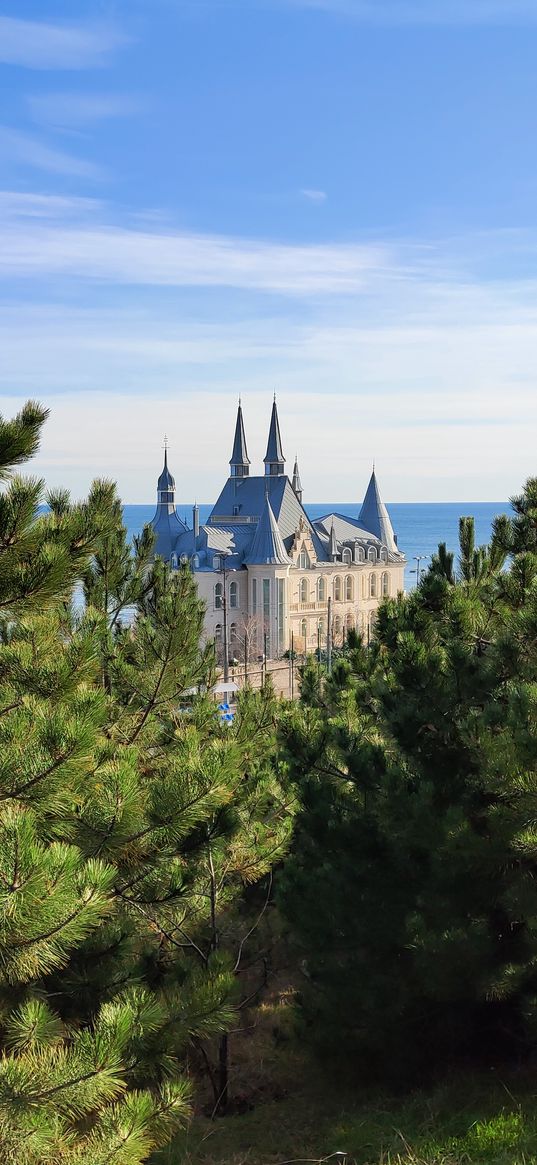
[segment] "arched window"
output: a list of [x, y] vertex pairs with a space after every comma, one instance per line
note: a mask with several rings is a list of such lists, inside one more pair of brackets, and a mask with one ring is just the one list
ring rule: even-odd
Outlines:
[[345, 564], [350, 564], [352, 560], [352, 556], [351, 551], [348, 547], [344, 547], [342, 554], [342, 562]]
[[191, 561], [192, 569], [195, 570], [199, 568], [199, 562], [200, 562], [198, 554], [194, 554]]
[[318, 623], [318, 631], [322, 640], [325, 635], [325, 623], [324, 619], [320, 619]]
[[218, 583], [215, 585], [214, 596], [214, 605], [216, 609], [221, 609], [223, 606], [223, 587], [222, 583]]
[[334, 636], [338, 638], [341, 634], [342, 628], [342, 621], [340, 616], [336, 616], [334, 622]]
[[170, 563], [171, 561], [171, 567], [174, 571], [178, 569], [178, 558], [176, 553], [172, 553]]
[[352, 601], [354, 596], [353, 580], [351, 575], [347, 575], [345, 579], [345, 601]]
[[336, 576], [334, 580], [334, 601], [341, 601], [342, 597], [342, 581], [340, 576]]
[[346, 617], [346, 628], [347, 632], [353, 629], [354, 627], [354, 621], [353, 617], [351, 613], [349, 613]]
[[303, 578], [300, 583], [300, 602], [307, 602], [309, 595], [309, 588], [307, 579]]
[[232, 644], [236, 644], [238, 635], [237, 632], [237, 622], [232, 622], [230, 626], [230, 641]]
[[389, 583], [389, 572], [383, 572], [382, 577], [382, 596], [384, 597], [389, 596], [389, 590], [390, 592]]
[[361, 590], [362, 598], [367, 598], [367, 582], [365, 573], [361, 573]]
[[302, 550], [299, 555], [298, 563], [299, 569], [309, 569], [310, 565], [309, 557], [306, 551]]
[[216, 624], [215, 629], [215, 639], [217, 643], [217, 644], [221, 642], [222, 638], [222, 625], [220, 624]]
[[377, 597], [377, 577], [375, 574], [371, 574], [369, 578], [369, 594], [371, 598]]
[[317, 581], [317, 597], [319, 602], [324, 602], [326, 598], [326, 583], [324, 577], [320, 577]]
[[388, 552], [386, 547], [382, 547], [380, 551], [380, 557], [383, 562], [387, 562], [388, 560]]
[[212, 564], [213, 566], [213, 570], [220, 570], [221, 568], [221, 557], [217, 555], [215, 555], [214, 557], [213, 555], [213, 560]]
[[363, 562], [365, 561], [365, 551], [363, 546], [359, 546], [358, 549], [358, 561]]
[[301, 636], [305, 641], [307, 637], [307, 622], [304, 618], [301, 622]]
[[229, 591], [230, 605], [231, 608], [238, 608], [238, 586], [236, 581], [232, 581], [230, 585]]
[[370, 547], [368, 551], [368, 560], [372, 562], [375, 562], [377, 557], [376, 551], [374, 547]]

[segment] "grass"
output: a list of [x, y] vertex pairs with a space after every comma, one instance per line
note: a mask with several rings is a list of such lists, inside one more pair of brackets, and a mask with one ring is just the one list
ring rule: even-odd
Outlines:
[[[323, 1162], [333, 1165], [379, 1165], [537, 1165], [537, 1071], [507, 1075], [494, 1070], [471, 1075], [460, 1074], [428, 1090], [398, 1097], [344, 1084], [352, 1076], [352, 1065], [341, 1064], [339, 1081], [319, 1067], [297, 1042], [293, 1013], [293, 992], [282, 988], [244, 1018], [244, 1028], [231, 1038], [231, 1092], [237, 1111], [214, 1120], [200, 1112], [168, 1148], [154, 1158], [152, 1165], [273, 1165]], [[207, 1092], [201, 1101], [205, 1112], [211, 1112], [212, 1099]]]
[[522, 1078], [501, 1080], [493, 1073], [488, 1076], [459, 1078], [433, 1090], [398, 1098], [333, 1089], [318, 1079], [300, 1081], [294, 1094], [278, 1101], [261, 1101], [252, 1111], [215, 1120], [199, 1116], [158, 1159], [158, 1165], [276, 1165], [281, 1162], [320, 1162], [338, 1151], [346, 1155], [346, 1165], [537, 1165], [537, 1079]]

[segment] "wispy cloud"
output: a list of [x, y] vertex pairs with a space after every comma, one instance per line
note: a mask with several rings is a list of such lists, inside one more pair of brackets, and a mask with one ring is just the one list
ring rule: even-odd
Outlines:
[[126, 37], [111, 25], [54, 24], [0, 16], [0, 59], [2, 63], [36, 69], [63, 69], [72, 70], [98, 67], [107, 63], [112, 53], [126, 41]]
[[44, 194], [31, 192], [9, 191], [0, 191], [0, 220], [7, 224], [10, 219], [14, 220], [24, 218], [64, 219], [74, 215], [79, 219], [87, 212], [94, 212], [102, 205], [99, 200], [82, 197]]
[[75, 156], [51, 146], [32, 136], [18, 131], [6, 126], [0, 126], [0, 156], [32, 168], [63, 175], [99, 180], [105, 176], [104, 170], [95, 163]]
[[289, 7], [316, 10], [350, 17], [367, 24], [404, 26], [409, 25], [486, 25], [537, 24], [537, 6], [534, 0], [280, 0]]
[[69, 127], [90, 124], [105, 120], [132, 116], [140, 112], [144, 106], [141, 100], [131, 95], [106, 93], [57, 92], [29, 96], [28, 103], [33, 118], [39, 122], [60, 127]]
[[[537, 233], [503, 231], [464, 238], [300, 247], [235, 238], [116, 228], [104, 206], [91, 200], [4, 192], [0, 199], [5, 221], [0, 230], [0, 261], [7, 275], [0, 315], [0, 387], [7, 412], [25, 395], [42, 396], [54, 409], [36, 469], [52, 483], [65, 482], [82, 494], [95, 472], [117, 474], [123, 496], [130, 501], [152, 498], [163, 430], [176, 434], [179, 487], [209, 501], [227, 470], [223, 434], [233, 435], [233, 402], [240, 391], [245, 399], [250, 456], [261, 465], [272, 390], [279, 387], [286, 449], [299, 448], [302, 473], [320, 499], [357, 498], [372, 455], [380, 464], [384, 494], [393, 499], [496, 497], [514, 492], [535, 467], [534, 433], [537, 422], [537, 280], [517, 272], [523, 254], [530, 272], [537, 249]], [[112, 288], [128, 283], [128, 294]], [[328, 430], [332, 455], [326, 456]]]
[[[350, 294], [371, 281], [379, 270], [387, 272], [392, 261], [388, 248], [372, 245], [284, 245], [224, 236], [138, 230], [105, 224], [46, 222], [35, 224], [21, 220], [19, 225], [11, 221], [4, 231], [0, 230], [0, 273], [11, 276], [29, 277], [67, 275], [80, 280], [96, 280], [129, 285], [224, 287], [271, 292], [300, 297], [322, 294]], [[49, 164], [49, 168], [68, 168], [75, 160], [48, 151], [40, 152], [37, 146], [33, 164]]]
[[306, 189], [301, 189], [301, 195], [308, 201], [315, 204], [323, 204], [327, 199], [327, 194], [325, 191], [318, 189]]

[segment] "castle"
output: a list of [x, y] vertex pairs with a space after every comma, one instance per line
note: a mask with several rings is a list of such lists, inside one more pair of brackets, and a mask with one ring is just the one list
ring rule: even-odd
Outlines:
[[369, 641], [379, 602], [386, 596], [394, 596], [404, 588], [405, 557], [400, 550], [373, 471], [358, 520], [335, 512], [311, 521], [302, 504], [302, 488], [296, 459], [291, 481], [286, 473], [276, 402], [274, 398], [263, 475], [251, 476], [240, 400], [230, 463], [230, 474], [205, 525], [200, 525], [198, 507], [194, 506], [191, 530], [176, 514], [174, 479], [168, 467], [167, 450], [157, 488], [157, 509], [152, 523], [156, 538], [155, 554], [169, 562], [172, 569], [189, 562], [206, 607], [205, 634], [215, 641], [220, 657], [257, 658], [261, 652], [269, 659], [279, 658], [293, 645], [296, 652], [310, 652], [326, 646], [329, 610], [331, 614], [333, 647], [343, 644], [348, 630], [355, 627]]

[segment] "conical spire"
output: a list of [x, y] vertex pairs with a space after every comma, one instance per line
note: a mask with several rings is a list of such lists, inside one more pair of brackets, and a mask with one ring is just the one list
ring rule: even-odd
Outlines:
[[299, 501], [302, 503], [302, 497], [303, 493], [300, 476], [297, 456], [296, 454], [293, 472], [292, 485], [294, 491]]
[[267, 493], [265, 497], [264, 509], [260, 518], [249, 553], [245, 559], [246, 565], [289, 565], [291, 561], [286, 551]]
[[272, 476], [283, 475], [285, 471], [285, 459], [283, 454], [281, 440], [279, 424], [276, 401], [276, 394], [274, 398], [269, 433], [267, 448], [264, 460], [265, 468], [265, 474]]
[[164, 440], [164, 464], [163, 469], [158, 479], [157, 485], [158, 501], [173, 501], [173, 498], [163, 498], [159, 495], [163, 493], [169, 494], [175, 492], [175, 481], [168, 467], [167, 456], [167, 437]]
[[241, 403], [239, 398], [238, 408], [232, 456], [230, 460], [231, 474], [232, 477], [247, 477], [249, 474], [249, 468], [250, 462], [248, 458]]
[[333, 520], [332, 522], [330, 533], [329, 548], [329, 555], [333, 562], [336, 560], [338, 555], [338, 547]]
[[392, 525], [386, 507], [382, 502], [374, 467], [358, 519], [363, 528], [374, 535], [387, 547], [390, 552], [398, 553]]

